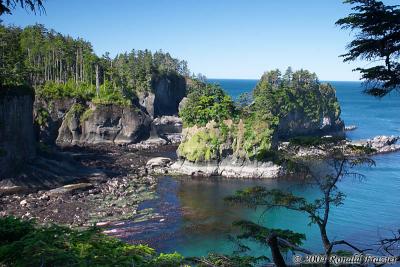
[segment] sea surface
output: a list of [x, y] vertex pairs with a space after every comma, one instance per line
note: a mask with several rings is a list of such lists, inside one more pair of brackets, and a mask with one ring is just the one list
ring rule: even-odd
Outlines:
[[[306, 185], [299, 177], [268, 180], [245, 180], [225, 179], [220, 177], [206, 178], [181, 177], [177, 179], [166, 176], [160, 178], [157, 191], [160, 198], [143, 204], [143, 208], [152, 207], [160, 214], [160, 218], [149, 223], [131, 225], [131, 233], [127, 239], [133, 242], [147, 242], [163, 252], [179, 252], [186, 256], [201, 256], [211, 252], [230, 253], [237, 248], [230, 240], [230, 234], [237, 234], [237, 229], [230, 227], [233, 221], [243, 219], [250, 220], [272, 228], [289, 229], [307, 235], [303, 247], [321, 253], [321, 243], [317, 227], [309, 224], [309, 218], [301, 213], [279, 209], [265, 212], [236, 206], [233, 207], [224, 202], [223, 197], [233, 194], [237, 190], [256, 185], [287, 190], [311, 200], [319, 196], [318, 189]], [[356, 171], [365, 175], [365, 179], [347, 178], [338, 185], [347, 196], [342, 206], [333, 208], [330, 217], [328, 231], [331, 240], [345, 239], [363, 248], [376, 247], [377, 241], [383, 237], [391, 236], [391, 232], [400, 229], [400, 153], [392, 153], [373, 157], [377, 167], [359, 167]], [[347, 125], [357, 125], [356, 131], [348, 132], [347, 139], [364, 139], [379, 135], [400, 135], [400, 95], [391, 95], [383, 99], [378, 99], [362, 94], [362, 83], [333, 81], [330, 83], [336, 88], [342, 111], [341, 117]], [[242, 80], [220, 79], [208, 81], [220, 84], [234, 99], [242, 93], [251, 91], [256, 84], [257, 80]], [[268, 249], [255, 243], [248, 243], [252, 255], [269, 255]]]

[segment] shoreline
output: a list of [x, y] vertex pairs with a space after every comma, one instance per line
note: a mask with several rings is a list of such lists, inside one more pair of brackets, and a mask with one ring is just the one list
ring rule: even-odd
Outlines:
[[142, 150], [130, 149], [125, 147], [102, 145], [92, 145], [81, 147], [76, 146], [63, 148], [62, 151], [72, 154], [74, 159], [84, 166], [98, 169], [106, 174], [95, 179], [80, 179], [58, 187], [44, 189], [40, 188], [27, 193], [19, 192], [8, 194], [3, 193], [0, 197], [0, 217], [10, 215], [27, 219], [34, 219], [42, 224], [55, 223], [75, 227], [88, 227], [93, 225], [104, 226], [120, 221], [129, 219], [131, 220], [151, 218], [151, 211], [138, 211], [139, 204], [155, 197], [156, 178], [148, 173], [145, 165], [147, 160], [155, 156], [168, 154], [176, 148], [170, 145]]

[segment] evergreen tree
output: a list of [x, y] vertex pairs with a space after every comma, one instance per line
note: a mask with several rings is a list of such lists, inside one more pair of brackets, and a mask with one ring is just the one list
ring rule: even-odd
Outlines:
[[43, 2], [42, 0], [0, 0], [0, 16], [5, 13], [8, 14], [12, 14], [12, 10], [16, 8], [17, 6], [21, 6], [21, 8], [24, 8], [32, 11], [33, 12], [39, 11], [40, 12], [44, 11]]
[[377, 0], [346, 0], [345, 3], [356, 5], [352, 7], [353, 13], [337, 21], [336, 24], [345, 29], [356, 30], [355, 39], [347, 45], [348, 53], [342, 55], [345, 61], [353, 61], [357, 59], [364, 59], [369, 61], [378, 62], [375, 66], [367, 68], [355, 68], [362, 74], [362, 78], [366, 80], [366, 93], [379, 97], [382, 97], [394, 90], [399, 90], [400, 82], [400, 64], [399, 60], [400, 52], [400, 6], [388, 6]]

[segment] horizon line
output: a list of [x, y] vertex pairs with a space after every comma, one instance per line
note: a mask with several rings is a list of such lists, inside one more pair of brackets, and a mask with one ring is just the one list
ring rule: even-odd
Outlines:
[[[216, 77], [208, 78], [207, 76], [207, 80], [260, 80], [260, 78], [214, 78]], [[327, 82], [364, 82], [361, 80], [331, 80], [321, 79], [318, 81]]]

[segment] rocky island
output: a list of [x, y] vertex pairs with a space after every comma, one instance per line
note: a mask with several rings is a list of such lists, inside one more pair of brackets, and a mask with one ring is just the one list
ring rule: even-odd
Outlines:
[[278, 149], [279, 143], [298, 137], [311, 137], [320, 138], [327, 135], [344, 139], [344, 124], [340, 117], [340, 107], [335, 94], [335, 90], [331, 85], [320, 83], [315, 74], [304, 70], [293, 72], [289, 68], [283, 76], [278, 70], [267, 72], [263, 75], [252, 93], [252, 97], [245, 103], [238, 105], [216, 85], [203, 84], [199, 82], [195, 83], [191, 89], [186, 102], [180, 112], [183, 122], [182, 141], [177, 150], [179, 160], [171, 166], [173, 172], [192, 175], [219, 176], [249, 178], [274, 178], [286, 173], [285, 162], [277, 159], [279, 153]]

